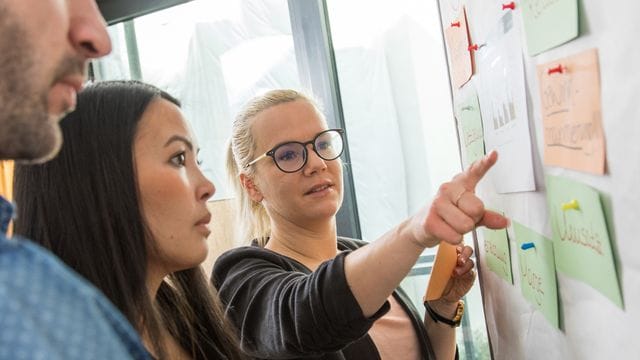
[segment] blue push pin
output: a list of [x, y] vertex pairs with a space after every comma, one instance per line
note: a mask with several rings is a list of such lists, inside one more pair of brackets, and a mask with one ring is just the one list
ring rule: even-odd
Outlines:
[[521, 245], [521, 249], [523, 250], [527, 250], [533, 248], [535, 248], [535, 244], [532, 242], [528, 242], [530, 243], [524, 243]]

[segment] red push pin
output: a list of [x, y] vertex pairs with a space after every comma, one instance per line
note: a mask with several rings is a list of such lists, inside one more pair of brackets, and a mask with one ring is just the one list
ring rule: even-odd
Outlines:
[[476, 44], [472, 44], [474, 45], [470, 45], [468, 48], [468, 51], [477, 51], [478, 49], [478, 45]]
[[552, 68], [548, 69], [548, 75], [550, 75], [556, 73], [562, 74], [564, 71], [564, 70], [561, 64], [557, 66]]
[[453, 22], [451, 23], [451, 27], [459, 27], [461, 26], [460, 21], [456, 22]]
[[513, 2], [511, 2], [507, 4], [503, 4], [502, 6], [502, 10], [511, 9], [511, 10], [515, 10], [515, 2], [511, 1]]

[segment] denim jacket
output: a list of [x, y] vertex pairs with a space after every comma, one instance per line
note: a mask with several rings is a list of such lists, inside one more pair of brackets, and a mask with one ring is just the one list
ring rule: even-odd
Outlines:
[[112, 305], [102, 293], [68, 267], [49, 251], [28, 240], [6, 237], [6, 231], [13, 214], [13, 205], [0, 196], [0, 360], [9, 359], [149, 359], [148, 355], [137, 333], [122, 314]]

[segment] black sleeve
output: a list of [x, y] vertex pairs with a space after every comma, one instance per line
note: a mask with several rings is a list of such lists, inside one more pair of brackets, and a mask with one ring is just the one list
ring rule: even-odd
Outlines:
[[212, 279], [226, 308], [227, 314], [239, 330], [241, 347], [248, 355], [264, 358], [283, 358], [296, 356], [320, 354], [339, 350], [366, 334], [374, 322], [390, 309], [386, 302], [372, 318], [365, 318], [360, 307], [347, 284], [344, 271], [344, 260], [348, 252], [341, 253], [337, 257], [322, 264], [312, 274], [297, 270], [294, 265], [276, 254], [254, 247], [247, 247], [232, 250], [222, 255], [215, 264]]

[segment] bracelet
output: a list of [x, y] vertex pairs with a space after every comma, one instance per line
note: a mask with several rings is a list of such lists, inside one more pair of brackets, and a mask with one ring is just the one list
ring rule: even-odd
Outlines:
[[428, 301], [424, 301], [424, 305], [426, 310], [429, 315], [436, 323], [441, 322], [448, 325], [452, 327], [456, 327], [460, 326], [461, 320], [464, 313], [464, 301], [459, 299], [457, 306], [455, 315], [453, 319], [449, 319], [441, 315], [436, 312], [429, 306]]

